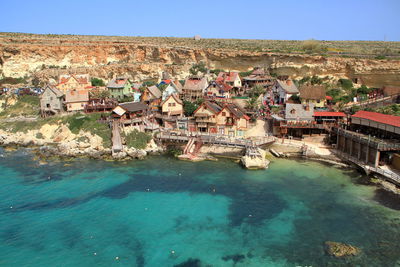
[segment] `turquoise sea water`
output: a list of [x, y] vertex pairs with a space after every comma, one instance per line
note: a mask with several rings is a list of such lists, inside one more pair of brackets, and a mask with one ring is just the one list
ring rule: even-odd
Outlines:
[[[375, 187], [358, 184], [364, 179], [357, 172], [312, 162], [287, 160], [275, 160], [266, 171], [247, 171], [231, 161], [188, 163], [165, 157], [156, 157], [141, 161], [117, 163], [80, 159], [70, 162], [62, 162], [40, 165], [24, 149], [16, 152], [0, 152], [4, 157], [0, 158], [0, 266], [254, 266], [395, 266], [400, 264], [400, 211], [383, 206], [378, 202]], [[362, 249], [362, 253], [354, 258], [336, 259], [325, 254], [323, 245], [326, 240], [349, 243]]]

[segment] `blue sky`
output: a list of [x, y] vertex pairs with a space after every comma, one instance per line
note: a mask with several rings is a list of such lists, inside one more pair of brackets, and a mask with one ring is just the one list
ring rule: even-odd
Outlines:
[[69, 34], [116, 35], [141, 36], [160, 36], [191, 37], [198, 34], [205, 38], [277, 39], [284, 40], [302, 40], [312, 38], [322, 40], [377, 40], [400, 41], [400, 0], [336, 0], [329, 1], [319, 0], [278, 0], [272, 1], [252, 0], [230, 1], [220, 0], [208, 1], [172, 0], [168, 1], [158, 0], [129, 1], [125, 0], [50, 0], [0, 0], [2, 14], [0, 20], [0, 31], [7, 32], [13, 32]]

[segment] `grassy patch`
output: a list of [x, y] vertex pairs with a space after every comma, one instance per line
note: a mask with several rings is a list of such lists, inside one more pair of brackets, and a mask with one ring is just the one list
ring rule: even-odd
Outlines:
[[90, 132], [93, 136], [95, 134], [99, 136], [103, 139], [103, 147], [111, 147], [111, 130], [107, 124], [102, 123], [98, 122], [98, 120], [102, 114], [83, 114], [77, 113], [72, 115], [66, 116], [56, 116], [37, 120], [33, 121], [24, 121], [4, 122], [0, 123], [0, 128], [12, 132], [23, 132], [25, 133], [30, 130], [39, 130], [43, 125], [48, 124], [55, 124], [59, 125], [63, 124], [67, 124], [72, 133], [77, 134], [82, 130], [86, 132]]
[[70, 129], [72, 133], [77, 134], [82, 130], [90, 133], [94, 135], [95, 134], [99, 136], [103, 139], [103, 143], [104, 147], [111, 147], [111, 130], [107, 124], [98, 122], [98, 121], [103, 114], [99, 113], [87, 114], [76, 113], [76, 114], [63, 118], [63, 122], [68, 124]]
[[22, 116], [32, 116], [39, 115], [40, 111], [40, 100], [38, 96], [26, 95], [18, 97], [17, 101], [14, 105], [6, 107], [4, 111], [0, 113], [0, 117], [6, 117], [11, 116], [9, 117]]
[[125, 135], [126, 145], [129, 147], [137, 148], [138, 149], [145, 149], [148, 143], [152, 138], [153, 137], [149, 134], [137, 131], [138, 130], [135, 130]]

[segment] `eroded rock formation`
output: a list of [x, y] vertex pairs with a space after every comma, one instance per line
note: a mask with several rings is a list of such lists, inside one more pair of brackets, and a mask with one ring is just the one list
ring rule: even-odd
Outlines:
[[42, 39], [38, 40], [30, 38], [25, 39], [21, 38], [15, 39], [2, 35], [0, 39], [0, 76], [7, 77], [13, 77], [36, 76], [43, 80], [66, 73], [88, 73], [92, 76], [102, 78], [107, 80], [116, 75], [128, 75], [134, 80], [159, 79], [161, 71], [167, 71], [175, 77], [182, 79], [189, 74], [188, 70], [194, 62], [205, 61], [210, 68], [243, 71], [248, 70], [255, 66], [267, 67], [278, 74], [284, 74], [299, 77], [316, 75], [323, 76], [329, 76], [334, 79], [360, 77], [367, 86], [400, 85], [400, 60], [383, 60], [352, 58], [346, 58], [335, 56], [315, 56], [300, 54], [288, 54], [225, 49], [210, 49], [194, 47], [184, 47], [161, 44], [141, 44], [136, 42], [122, 41], [108, 41], [104, 39], [87, 41], [66, 36], [61, 39]]

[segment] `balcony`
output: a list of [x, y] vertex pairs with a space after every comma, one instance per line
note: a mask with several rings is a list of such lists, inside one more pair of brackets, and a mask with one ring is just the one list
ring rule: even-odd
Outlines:
[[216, 118], [208, 117], [196, 117], [196, 119], [195, 119], [197, 123], [216, 123]]

